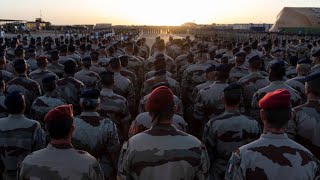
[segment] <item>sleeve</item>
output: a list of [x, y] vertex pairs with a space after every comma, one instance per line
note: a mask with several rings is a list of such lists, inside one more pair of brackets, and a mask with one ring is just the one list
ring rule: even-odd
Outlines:
[[205, 106], [203, 101], [202, 94], [199, 92], [196, 97], [196, 100], [194, 104], [194, 111], [193, 115], [194, 117], [194, 121], [197, 121], [197, 123], [203, 123], [203, 122], [205, 118]]
[[257, 91], [255, 94], [254, 92], [253, 98], [251, 102], [251, 116], [255, 119], [259, 120], [260, 118], [260, 109], [258, 104], [259, 98], [259, 94]]
[[203, 145], [202, 144], [201, 151], [201, 163], [197, 172], [196, 173], [196, 178], [194, 179], [204, 180], [208, 179], [209, 175], [209, 173], [210, 163], [208, 153], [205, 146]]
[[130, 164], [130, 160], [129, 162], [130, 157], [129, 148], [129, 141], [125, 143], [124, 143], [122, 148], [120, 154], [118, 165], [118, 172], [117, 179], [120, 180], [130, 180], [132, 179], [130, 173], [130, 168], [129, 170]]
[[209, 121], [204, 128], [204, 129], [202, 137], [203, 143], [206, 145], [208, 153], [209, 153], [210, 162], [213, 162], [214, 160], [215, 159], [213, 150], [215, 149], [216, 145], [216, 134], [211, 131], [212, 126], [210, 126], [210, 121]]
[[243, 172], [243, 171], [240, 166], [241, 160], [239, 153], [239, 150], [237, 150], [237, 151], [233, 153], [231, 157], [227, 166], [227, 167], [225, 175], [225, 180], [244, 180], [245, 178]]
[[126, 100], [125, 99], [123, 110], [123, 117], [121, 121], [121, 123], [129, 123], [131, 119], [131, 115], [129, 109], [128, 101]]
[[106, 137], [105, 135], [104, 139], [105, 137], [104, 142], [106, 142], [107, 149], [109, 153], [113, 153], [117, 152], [120, 148], [120, 144], [118, 134], [117, 128], [115, 124], [110, 120], [111, 122], [110, 127], [108, 131], [107, 133], [106, 131]]
[[130, 126], [128, 135], [129, 137], [130, 138], [138, 133], [139, 133], [138, 124], [137, 126], [137, 121], [135, 120], [133, 121], [132, 122]]
[[34, 142], [33, 143], [33, 148], [32, 150], [34, 151], [42, 149], [46, 146], [46, 137], [44, 132], [39, 123], [37, 123], [37, 126], [34, 133], [33, 138]]
[[89, 179], [92, 180], [104, 180], [104, 175], [102, 170], [98, 162], [97, 161], [89, 167]]
[[286, 132], [289, 138], [293, 140], [295, 140], [295, 137], [297, 133], [298, 124], [297, 123], [297, 113], [293, 111], [292, 114], [292, 118], [290, 119], [286, 128]]
[[130, 82], [129, 86], [128, 87], [128, 95], [127, 99], [128, 97], [127, 101], [129, 102], [129, 106], [130, 112], [135, 112], [136, 108], [135, 103], [136, 99], [135, 101], [136, 96], [135, 95], [135, 91], [132, 83]]

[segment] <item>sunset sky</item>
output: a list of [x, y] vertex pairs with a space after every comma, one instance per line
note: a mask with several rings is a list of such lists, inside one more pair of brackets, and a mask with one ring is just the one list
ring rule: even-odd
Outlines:
[[150, 0], [1, 0], [0, 19], [12, 19], [33, 20], [40, 16], [40, 8], [41, 10], [43, 19], [56, 25], [77, 24], [111, 23], [115, 25], [123, 24], [126, 25], [180, 25], [186, 22], [190, 22], [194, 21], [199, 24], [224, 23], [273, 23], [277, 15], [283, 7], [320, 7], [320, 0], [218, 0]]

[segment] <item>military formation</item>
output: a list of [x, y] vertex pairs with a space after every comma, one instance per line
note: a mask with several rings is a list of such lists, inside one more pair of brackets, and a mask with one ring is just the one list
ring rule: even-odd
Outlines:
[[[194, 39], [190, 37], [175, 39], [171, 36], [168, 42], [157, 36], [151, 47], [138, 33], [120, 41], [112, 37], [62, 37], [53, 39], [52, 37], [36, 38], [19, 36], [12, 38], [0, 39], [0, 174], [0, 179], [9, 180], [29, 180], [33, 179], [50, 180], [68, 179], [73, 180], [102, 180], [107, 179], [134, 180], [211, 180], [294, 179], [305, 180], [320, 179], [320, 38], [313, 36], [278, 36], [266, 34], [262, 37], [218, 31], [215, 37]], [[230, 37], [237, 38], [229, 41]]]

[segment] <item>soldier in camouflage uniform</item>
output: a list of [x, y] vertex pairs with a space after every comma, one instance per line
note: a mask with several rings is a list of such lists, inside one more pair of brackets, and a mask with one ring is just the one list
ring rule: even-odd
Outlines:
[[[163, 56], [156, 56], [156, 58], [153, 64], [154, 68], [154, 70], [147, 72], [144, 77], [146, 81], [147, 80], [151, 78], [154, 77], [155, 72], [156, 72], [160, 70], [166, 69], [166, 64], [165, 57]], [[168, 71], [166, 71], [166, 75], [169, 77], [172, 77], [172, 74]]]
[[286, 77], [289, 79], [293, 78], [297, 76], [297, 69], [296, 71], [297, 64], [299, 60], [297, 56], [293, 56], [289, 57], [290, 66], [288, 68], [286, 72]]
[[13, 79], [14, 77], [14, 75], [8, 71], [6, 70], [5, 69], [6, 63], [7, 63], [5, 54], [1, 53], [0, 54], [0, 73], [3, 79], [6, 83]]
[[90, 70], [96, 72], [98, 74], [100, 74], [105, 71], [105, 68], [99, 65], [98, 63], [99, 57], [99, 53], [95, 51], [90, 54], [92, 60], [92, 64], [90, 68]]
[[15, 70], [18, 75], [19, 76], [15, 78], [7, 83], [7, 85], [6, 90], [7, 94], [18, 90], [25, 96], [26, 100], [26, 108], [25, 113], [28, 114], [30, 113], [30, 108], [32, 103], [37, 97], [41, 95], [41, 90], [39, 84], [35, 81], [28, 78], [26, 74], [27, 74], [27, 65], [25, 61], [26, 60], [20, 59], [19, 60], [15, 60], [14, 65]]
[[80, 96], [85, 87], [83, 83], [73, 77], [75, 72], [76, 66], [76, 62], [71, 60], [66, 62], [65, 61], [64, 68], [65, 73], [64, 78], [58, 80], [57, 83], [57, 92], [59, 97], [64, 100], [69, 104], [72, 104], [74, 108], [74, 113], [79, 115], [80, 111], [80, 106], [79, 102], [80, 100]]
[[290, 98], [290, 91], [283, 89], [278, 89], [265, 95], [259, 102], [259, 107], [262, 109], [260, 113], [264, 126], [264, 130], [259, 139], [249, 144], [242, 146], [231, 155], [227, 169], [225, 179], [229, 180], [230, 179], [236, 180], [265, 179], [273, 180], [282, 179], [318, 179], [320, 172], [320, 166], [319, 162], [311, 152], [299, 144], [289, 139], [285, 132], [284, 128], [287, 124], [291, 117]]
[[194, 137], [176, 129], [172, 124], [172, 118], [174, 114], [174, 106], [173, 93], [169, 88], [161, 86], [153, 91], [149, 97], [147, 103], [147, 110], [149, 111], [152, 121], [152, 127], [148, 130], [138, 134], [129, 139], [129, 141], [123, 145], [120, 156], [118, 170], [118, 179], [132, 179], [149, 180], [150, 178], [156, 180], [168, 180], [183, 179], [187, 180], [196, 179], [202, 180], [206, 179], [208, 175], [209, 161], [207, 152], [205, 147], [199, 140]]
[[128, 132], [130, 124], [131, 116], [128, 105], [128, 102], [124, 97], [117, 94], [113, 92], [114, 80], [114, 73], [110, 72], [105, 72], [101, 74], [101, 81], [102, 89], [100, 93], [100, 101], [99, 112], [102, 117], [107, 117], [111, 119], [117, 126], [120, 143], [128, 139]]
[[83, 111], [79, 116], [75, 117], [74, 121], [75, 129], [73, 133], [72, 140], [73, 144], [75, 148], [85, 150], [96, 158], [97, 158], [104, 173], [105, 180], [115, 176], [118, 162], [118, 153], [121, 147], [119, 140], [116, 126], [109, 118], [105, 118], [101, 117], [97, 111], [100, 101], [100, 91], [96, 89], [85, 91], [81, 96], [81, 104]]
[[289, 137], [305, 147], [309, 150], [320, 160], [320, 141], [319, 137], [320, 133], [320, 129], [319, 125], [320, 117], [319, 103], [320, 97], [320, 72], [316, 72], [306, 77], [306, 87], [307, 103], [304, 104], [293, 109], [294, 111], [294, 117], [290, 120], [286, 131]]
[[241, 146], [249, 143], [257, 139], [260, 135], [260, 129], [259, 125], [256, 120], [247, 117], [243, 115], [239, 112], [239, 106], [242, 99], [242, 93], [241, 86], [237, 84], [232, 84], [224, 89], [224, 95], [223, 99], [225, 107], [225, 112], [221, 115], [210, 120], [206, 125], [204, 129], [203, 137], [203, 141], [207, 148], [210, 159], [210, 178], [215, 180], [224, 179], [226, 167], [227, 167], [228, 161], [233, 151], [234, 151]]
[[29, 74], [29, 78], [34, 80], [37, 81], [40, 86], [42, 91], [43, 91], [43, 87], [44, 89], [42, 82], [43, 79], [50, 76], [55, 76], [58, 81], [59, 77], [56, 74], [52, 72], [47, 69], [48, 63], [47, 58], [43, 56], [41, 56], [37, 58], [37, 63], [38, 69], [34, 71], [33, 71]]
[[38, 69], [36, 57], [36, 53], [35, 49], [31, 48], [29, 48], [27, 52], [27, 59], [28, 57], [27, 64], [29, 65], [30, 69], [30, 71], [34, 71], [34, 70]]
[[114, 58], [110, 60], [109, 65], [112, 72], [114, 72], [114, 85], [113, 89], [115, 93], [124, 97], [129, 103], [129, 109], [131, 113], [135, 113], [137, 109], [136, 105], [135, 101], [136, 102], [135, 90], [132, 83], [129, 79], [125, 77], [120, 74], [121, 68], [120, 58]]
[[58, 96], [55, 90], [56, 90], [56, 81], [57, 81], [55, 76], [48, 76], [42, 80], [42, 82], [44, 90], [44, 95], [37, 98], [33, 101], [31, 108], [31, 117], [39, 122], [42, 126], [44, 129], [44, 121], [43, 121], [46, 114], [52, 109], [56, 107], [61, 105], [66, 104], [66, 102], [58, 97]]
[[135, 73], [127, 69], [127, 68], [129, 61], [129, 57], [126, 55], [122, 55], [124, 56], [118, 57], [120, 58], [121, 66], [122, 67], [120, 73], [123, 76], [129, 79], [136, 88], [136, 94], [138, 93], [138, 89], [139, 89], [137, 82], [137, 77]]
[[[285, 89], [289, 91], [291, 95], [291, 97], [290, 95], [292, 107], [293, 107], [297, 106], [301, 104], [301, 97], [297, 91], [289, 86], [283, 82], [283, 78], [285, 75], [286, 70], [285, 65], [285, 64], [281, 62], [276, 62], [278, 63], [273, 63], [270, 67], [269, 80], [271, 81], [270, 85], [267, 86], [258, 90], [253, 96], [253, 98], [251, 104], [251, 115], [254, 119], [258, 120], [260, 119], [260, 115], [259, 113], [260, 109], [258, 105], [258, 102], [269, 92], [276, 91], [274, 90], [281, 89]], [[260, 122], [261, 124], [262, 126], [262, 122]]]
[[68, 56], [68, 49], [67, 45], [61, 45], [59, 51], [60, 49], [60, 53], [58, 63], [64, 65], [65, 63], [66, 62], [72, 60], [75, 62], [76, 62], [75, 60]]
[[293, 88], [294, 89], [298, 92], [302, 99], [302, 103], [304, 103], [306, 102], [305, 89], [305, 78], [309, 73], [311, 69], [311, 65], [312, 61], [310, 60], [304, 59], [306, 60], [300, 60], [297, 65], [297, 77], [295, 77], [286, 81], [286, 84]]
[[181, 51], [181, 55], [178, 56], [175, 60], [175, 61], [177, 68], [177, 72], [179, 72], [180, 68], [188, 63], [187, 58], [188, 54], [189, 56], [190, 50], [190, 45], [186, 43], [187, 44], [183, 44], [182, 47]]
[[26, 107], [25, 99], [23, 95], [17, 91], [8, 94], [5, 100], [5, 105], [7, 108], [9, 115], [8, 117], [0, 119], [1, 135], [0, 148], [1, 146], [1, 169], [0, 167], [1, 175], [0, 179], [11, 180], [17, 180], [17, 168], [26, 156], [30, 153], [36, 150], [42, 149], [45, 145], [45, 136], [40, 124], [33, 120], [29, 119], [24, 116], [24, 111]]
[[58, 64], [59, 56], [59, 52], [57, 51], [52, 51], [51, 54], [51, 62], [48, 66], [48, 70], [54, 73], [60, 78], [62, 78], [64, 73], [64, 65], [63, 65], [59, 63]]
[[245, 65], [245, 60], [246, 54], [244, 52], [240, 52], [235, 55], [236, 59], [235, 58], [236, 66], [231, 69], [230, 73], [229, 82], [231, 83], [235, 83], [241, 78], [249, 74], [248, 69]]
[[86, 89], [92, 89], [97, 88], [98, 83], [100, 80], [100, 78], [98, 74], [90, 70], [89, 70], [91, 66], [92, 62], [91, 58], [92, 57], [88, 56], [84, 58], [83, 57], [82, 64], [82, 70], [76, 73], [75, 72], [74, 78], [80, 81], [84, 84]]
[[195, 135], [200, 136], [201, 131], [202, 131], [204, 126], [207, 122], [209, 120], [214, 117], [218, 116], [224, 112], [224, 106], [222, 101], [223, 91], [228, 85], [226, 82], [229, 76], [230, 67], [228, 65], [222, 64], [215, 67], [215, 78], [216, 78], [214, 83], [208, 87], [203, 89], [197, 94], [194, 107], [193, 119], [190, 125], [192, 128], [194, 134], [195, 132]]
[[180, 68], [177, 76], [177, 81], [181, 83], [182, 81], [182, 77], [184, 73], [185, 70], [190, 66], [194, 64], [194, 56], [191, 52], [190, 54], [188, 54], [186, 58], [187, 62], [187, 63]]
[[249, 75], [243, 77], [239, 79], [238, 84], [242, 85], [243, 95], [243, 104], [245, 111], [246, 115], [249, 115], [250, 113], [251, 108], [251, 104], [254, 93], [260, 89], [265, 87], [270, 84], [270, 81], [262, 75], [259, 71], [262, 65], [262, 58], [261, 60], [259, 56], [253, 56], [255, 57], [251, 57], [248, 61], [249, 65]]
[[[130, 71], [134, 73], [135, 74], [137, 78], [136, 80], [138, 87], [142, 87], [141, 86], [143, 82], [143, 74], [144, 76], [143, 67], [143, 62], [138, 58], [133, 55], [134, 51], [134, 44], [133, 42], [129, 42], [125, 44], [125, 51], [126, 55], [128, 58], [128, 63], [126, 67], [125, 68]], [[134, 83], [136, 82], [131, 82]]]
[[74, 149], [71, 143], [71, 137], [75, 128], [73, 122], [72, 105], [62, 105], [53, 109], [46, 115], [45, 119], [46, 127], [50, 135], [51, 139], [50, 143], [48, 144], [46, 148], [35, 152], [27, 156], [22, 163], [19, 175], [19, 179], [38, 179], [42, 180], [47, 179], [74, 179], [103, 180], [104, 178], [103, 173], [97, 160], [87, 152]]
[[320, 48], [319, 50], [313, 53], [312, 56], [314, 58], [313, 61], [314, 66], [312, 67], [311, 72], [312, 73], [319, 72], [320, 70]]

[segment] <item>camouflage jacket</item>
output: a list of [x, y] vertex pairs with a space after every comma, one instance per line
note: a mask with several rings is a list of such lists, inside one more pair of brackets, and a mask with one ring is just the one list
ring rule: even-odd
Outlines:
[[136, 106], [135, 102], [136, 102], [135, 90], [133, 85], [131, 81], [127, 78], [123, 76], [119, 73], [115, 73], [114, 76], [114, 82], [115, 80], [114, 89], [113, 87], [114, 93], [115, 93], [124, 97], [129, 103], [129, 108], [130, 112], [134, 112], [133, 111], [136, 107], [134, 106]]
[[145, 81], [142, 88], [141, 95], [142, 97], [152, 92], [152, 87], [157, 84], [161, 82], [165, 82], [169, 84], [170, 86], [170, 88], [176, 96], [180, 97], [180, 86], [178, 82], [172, 78], [167, 76], [168, 75], [162, 75], [160, 76], [155, 76]]
[[46, 148], [35, 152], [27, 156], [23, 162], [22, 161], [21, 170], [19, 174], [19, 179], [23, 180], [28, 179], [38, 179], [42, 180], [46, 179], [51, 180], [63, 179], [92, 180], [103, 180], [104, 176], [99, 164], [95, 158], [86, 152], [74, 149], [70, 144], [55, 145], [49, 144]]
[[5, 82], [6, 83], [13, 79], [14, 77], [14, 75], [8, 71], [4, 70], [5, 69], [0, 69], [0, 76], [2, 76], [2, 77]]
[[62, 78], [64, 73], [64, 65], [60, 64], [49, 64], [47, 68], [48, 68], [48, 70], [54, 73], [60, 78]]
[[200, 90], [204, 89], [208, 87], [214, 83], [214, 81], [207, 81], [204, 83], [200, 84], [195, 87], [192, 93], [192, 96], [190, 97], [194, 98], [192, 100], [192, 104], [191, 104], [193, 107], [193, 103], [194, 105], [196, 99], [195, 99], [197, 95], [200, 91]]
[[[131, 124], [129, 132], [129, 137], [131, 137], [148, 129], [152, 126], [152, 120], [149, 114], [149, 112], [146, 112], [139, 114], [136, 118]], [[188, 126], [184, 119], [180, 116], [175, 114], [174, 115], [172, 118], [172, 125], [174, 125], [177, 129], [186, 133], [188, 133]]]
[[241, 78], [249, 74], [248, 70], [249, 69], [244, 66], [244, 65], [240, 65], [242, 66], [233, 67], [230, 72], [229, 81], [231, 83], [235, 83]]
[[105, 68], [97, 64], [92, 63], [91, 68], [90, 66], [90, 71], [92, 71], [100, 75], [101, 73], [105, 71]]
[[29, 78], [33, 80], [38, 81], [36, 82], [40, 85], [42, 92], [43, 90], [42, 80], [47, 77], [51, 76], [55, 76], [57, 81], [59, 78], [56, 74], [48, 70], [44, 70], [38, 69], [34, 71], [33, 71], [29, 74]]
[[37, 62], [37, 60], [35, 59], [30, 58], [26, 61], [29, 66], [31, 71], [33, 71], [37, 69], [38, 69]]
[[90, 70], [86, 69], [82, 69], [82, 70], [76, 73], [75, 72], [74, 78], [80, 81], [84, 84], [86, 89], [92, 89], [97, 88], [97, 85], [100, 80], [100, 76], [96, 73]]
[[24, 75], [19, 75], [19, 76], [8, 82], [7, 85], [6, 90], [7, 94], [18, 90], [22, 92], [22, 93], [25, 97], [26, 103], [26, 109], [25, 113], [28, 114], [30, 113], [30, 108], [32, 103], [37, 97], [41, 95], [41, 90], [39, 84], [35, 81], [31, 79]]
[[3, 177], [3, 179], [16, 180], [17, 168], [26, 156], [30, 153], [37, 150], [41, 149], [45, 147], [45, 135], [39, 123], [33, 120], [27, 118], [23, 115], [10, 115], [6, 118], [0, 119], [0, 128], [1, 138], [0, 142], [1, 154], [1, 166], [0, 170]]
[[286, 81], [285, 83], [294, 89], [298, 92], [302, 99], [303, 104], [305, 101], [306, 103], [305, 88], [305, 76], [300, 76], [293, 78]]
[[[151, 71], [145, 74], [144, 79], [147, 80], [153, 77], [154, 77], [154, 75], [156, 71], [154, 70]], [[166, 73], [167, 76], [172, 78], [172, 74], [168, 71]]]
[[297, 107], [292, 110], [294, 110], [294, 114], [293, 118], [289, 121], [288, 126], [286, 132], [287, 132], [289, 137], [305, 147], [309, 150], [319, 159], [320, 159], [320, 138], [319, 140], [320, 134], [320, 105], [318, 101], [309, 101], [305, 104]]
[[[176, 65], [174, 61], [171, 57], [164, 53], [165, 59], [167, 60], [165, 60], [167, 65], [166, 69], [171, 73], [172, 73], [172, 77], [175, 78], [177, 75], [177, 69]], [[157, 53], [156, 53], [152, 56], [151, 56], [145, 61], [144, 66], [145, 72], [148, 72], [152, 70], [153, 68], [154, 70], [154, 65], [156, 54], [159, 54]]]
[[229, 161], [228, 168], [227, 166], [225, 179], [241, 180], [270, 179], [268, 180], [287, 179], [293, 179], [297, 180], [308, 179], [318, 179], [320, 170], [319, 161], [307, 149], [300, 145], [289, 139], [286, 134], [274, 134], [268, 133], [266, 134], [262, 134], [259, 139], [251, 143], [241, 147], [233, 153]]
[[101, 117], [98, 113], [94, 112], [83, 112], [74, 119], [75, 130], [73, 131], [72, 141], [75, 148], [87, 151], [89, 153], [99, 160], [100, 165], [104, 173], [105, 178], [108, 178], [116, 174], [117, 163], [115, 165], [111, 156], [117, 156], [120, 149], [120, 144], [118, 136], [118, 132], [116, 126], [110, 119]]
[[191, 180], [196, 179], [203, 180], [207, 178], [209, 166], [209, 160], [206, 148], [199, 140], [194, 137], [176, 129], [174, 126], [168, 125], [161, 125], [159, 124], [144, 132], [138, 134], [129, 139], [128, 142], [123, 145], [120, 156], [118, 168], [118, 179], [122, 179], [126, 180], [130, 179], [149, 180], [151, 179], [156, 180], [174, 180], [178, 179]]
[[221, 115], [217, 117], [210, 120], [206, 125], [204, 129], [203, 137], [203, 141], [207, 148], [210, 159], [210, 173], [211, 179], [224, 179], [225, 174], [225, 170], [227, 166], [229, 158], [231, 157], [232, 152], [238, 148], [255, 140], [259, 138], [260, 134], [260, 129], [259, 125], [256, 120], [247, 117], [243, 115], [238, 111], [226, 111]]

